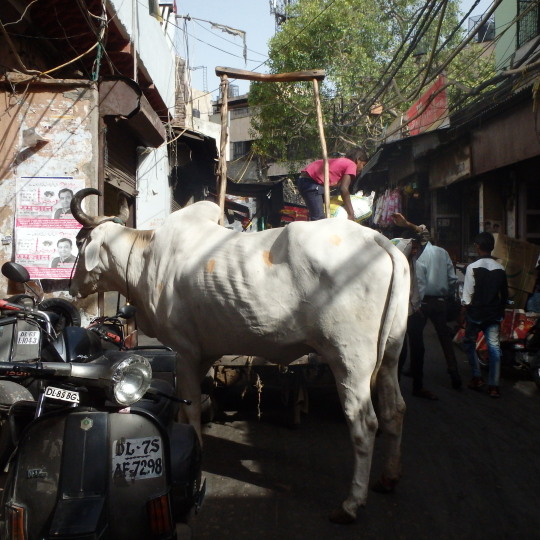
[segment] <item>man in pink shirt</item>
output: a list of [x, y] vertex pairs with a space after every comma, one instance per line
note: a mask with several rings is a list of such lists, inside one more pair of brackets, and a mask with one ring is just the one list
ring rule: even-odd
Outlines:
[[[368, 161], [366, 152], [363, 148], [355, 147], [348, 152], [344, 158], [335, 158], [329, 159], [329, 183], [331, 187], [339, 185], [341, 196], [349, 219], [354, 220], [354, 213], [351, 202], [349, 189], [352, 182]], [[324, 160], [318, 160], [306, 166], [301, 172], [298, 181], [298, 189], [304, 200], [309, 211], [311, 221], [322, 219], [326, 217], [324, 210]]]

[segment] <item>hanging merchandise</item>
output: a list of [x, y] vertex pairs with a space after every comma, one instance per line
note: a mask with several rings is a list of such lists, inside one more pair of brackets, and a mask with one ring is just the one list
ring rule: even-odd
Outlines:
[[392, 215], [396, 213], [402, 213], [402, 199], [400, 190], [396, 188], [391, 190], [387, 189], [384, 193], [378, 200], [376, 206], [373, 224], [381, 228], [387, 228], [394, 225]]
[[379, 196], [376, 200], [376, 202], [373, 219], [373, 225], [378, 226], [382, 215], [384, 204], [385, 199], [387, 195], [388, 190], [387, 190]]

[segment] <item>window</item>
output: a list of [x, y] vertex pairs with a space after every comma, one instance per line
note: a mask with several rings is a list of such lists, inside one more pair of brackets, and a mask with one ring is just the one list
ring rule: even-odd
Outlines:
[[251, 149], [252, 141], [241, 141], [237, 142], [232, 142], [232, 160], [238, 159], [246, 155]]
[[240, 118], [249, 116], [249, 107], [242, 107], [240, 108], [232, 109], [230, 110], [231, 118], [232, 119], [236, 118]]
[[470, 17], [468, 21], [468, 29], [469, 33], [475, 30], [475, 36], [474, 38], [477, 43], [482, 43], [488, 41], [492, 41], [495, 36], [495, 22], [494, 17], [490, 17], [484, 24], [480, 26], [479, 23], [483, 18], [483, 14], [478, 16]]
[[539, 34], [540, 11], [538, 4], [538, 0], [518, 0], [518, 16], [526, 12], [518, 22], [517, 41], [518, 39], [517, 47], [519, 48], [527, 42]]

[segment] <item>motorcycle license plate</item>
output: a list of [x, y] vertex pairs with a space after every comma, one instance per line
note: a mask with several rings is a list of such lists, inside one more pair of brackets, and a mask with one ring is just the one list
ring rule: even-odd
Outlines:
[[79, 396], [79, 392], [48, 386], [45, 390], [45, 397], [51, 399], [66, 401], [72, 403], [79, 403], [80, 399]]
[[154, 478], [162, 476], [163, 472], [162, 441], [160, 437], [148, 437], [146, 438], [124, 439], [117, 440], [113, 442], [112, 453], [112, 472], [113, 478], [124, 478], [130, 480], [134, 480]]
[[18, 331], [18, 335], [17, 342], [18, 345], [38, 345], [40, 342], [40, 331], [31, 331], [21, 330], [23, 331]]

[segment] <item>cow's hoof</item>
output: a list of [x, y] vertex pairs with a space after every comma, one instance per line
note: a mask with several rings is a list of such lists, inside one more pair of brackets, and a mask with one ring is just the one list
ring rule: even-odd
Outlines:
[[371, 487], [372, 491], [385, 494], [392, 493], [394, 492], [397, 482], [396, 480], [387, 479], [382, 477], [374, 483]]
[[339, 524], [353, 524], [356, 520], [356, 516], [351, 514], [347, 512], [341, 507], [339, 507], [331, 512], [329, 516], [329, 520], [334, 523]]

